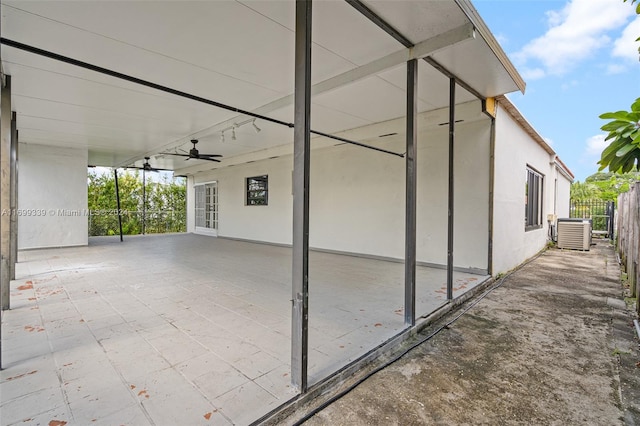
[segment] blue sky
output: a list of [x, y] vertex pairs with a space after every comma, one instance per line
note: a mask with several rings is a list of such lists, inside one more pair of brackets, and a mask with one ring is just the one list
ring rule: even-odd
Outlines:
[[606, 145], [600, 126], [606, 122], [598, 118], [601, 113], [626, 109], [640, 96], [640, 64], [636, 39], [640, 34], [640, 21], [629, 1], [625, 3], [621, 0], [473, 0], [474, 5], [527, 83], [525, 94], [514, 93], [508, 96], [532, 125], [549, 143], [580, 181], [597, 171], [601, 151]]

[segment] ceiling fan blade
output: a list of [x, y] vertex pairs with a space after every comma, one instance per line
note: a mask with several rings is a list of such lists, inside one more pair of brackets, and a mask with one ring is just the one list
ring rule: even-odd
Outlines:
[[188, 154], [172, 153], [168, 153], [164, 152], [166, 153], [161, 153], [159, 154], [166, 155], [172, 155], [177, 156], [190, 157], [190, 155]]
[[223, 155], [217, 154], [199, 154], [199, 157], [223, 157]]
[[221, 161], [214, 158], [203, 157], [199, 158], [202, 160], [218, 162], [222, 162]]
[[148, 168], [133, 166], [127, 166], [123, 168], [130, 169], [134, 169], [146, 171], [151, 171], [156, 172], [165, 171], [169, 172], [174, 170], [168, 169], [152, 168]]

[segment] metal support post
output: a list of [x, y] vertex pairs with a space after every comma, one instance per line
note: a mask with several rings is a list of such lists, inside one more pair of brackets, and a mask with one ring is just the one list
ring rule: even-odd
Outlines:
[[11, 186], [10, 182], [11, 156], [11, 76], [5, 76], [5, 85], [1, 88], [0, 103], [0, 210], [1, 212], [0, 219], [0, 308], [4, 310], [10, 309], [10, 298], [11, 246], [10, 239], [11, 215], [17, 213], [11, 211]]
[[448, 238], [447, 261], [447, 300], [453, 300], [453, 273], [454, 251], [454, 151], [455, 129], [455, 91], [456, 83], [455, 78], [450, 78], [449, 121], [449, 156], [448, 179]]
[[145, 233], [146, 221], [146, 174], [144, 169], [143, 172], [143, 194], [142, 215], [142, 235], [146, 234]]
[[417, 79], [418, 63], [415, 59], [407, 62], [407, 89], [406, 100], [407, 104], [406, 119], [406, 190], [405, 223], [405, 274], [404, 309], [404, 320], [406, 325], [411, 326], [415, 325], [416, 259], [416, 246], [417, 172], [416, 164], [417, 150]]
[[[3, 173], [4, 169], [4, 161], [7, 157], [6, 147], [0, 137], [0, 234], [5, 223], [4, 220], [4, 215], [1, 214], [4, 202], [4, 196], [5, 192], [4, 181], [5, 181]], [[4, 266], [4, 262], [1, 258], [2, 253], [0, 251], [0, 370], [2, 370], [2, 316], [1, 309], [4, 303], [4, 298], [2, 292], [4, 284], [2, 276], [3, 274], [2, 270]], [[0, 105], [0, 124], [5, 121], [7, 114], [2, 105]], [[0, 71], [2, 71], [2, 56], [0, 51]], [[0, 76], [0, 86], [2, 86], [2, 76]], [[0, 16], [2, 11], [2, 7], [0, 3]]]
[[116, 196], [117, 210], [118, 216], [119, 230], [120, 240], [122, 243], [123, 239], [123, 232], [122, 223], [121, 206], [120, 201], [119, 186], [117, 169], [114, 169], [114, 174], [115, 186]]
[[494, 212], [494, 203], [495, 159], [495, 135], [496, 131], [495, 127], [495, 117], [491, 117], [489, 161], [489, 196], [488, 215], [489, 219], [488, 228], [488, 245], [487, 268], [488, 275], [493, 276], [493, 246]]
[[307, 374], [308, 360], [308, 265], [309, 243], [309, 202], [310, 146], [311, 56], [312, 22], [312, 0], [296, 0], [295, 54], [294, 133], [293, 193], [293, 242], [292, 265], [292, 339], [291, 364], [292, 384], [302, 393], [307, 392], [308, 380]]
[[14, 213], [18, 211], [18, 141], [17, 122], [16, 111], [12, 112], [11, 131], [10, 186], [11, 193], [10, 196], [10, 206], [12, 214], [10, 216], [10, 279], [15, 281], [15, 270], [18, 259], [18, 215]]

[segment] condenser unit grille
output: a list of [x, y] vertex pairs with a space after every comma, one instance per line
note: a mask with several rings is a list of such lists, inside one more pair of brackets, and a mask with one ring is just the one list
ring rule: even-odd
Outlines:
[[558, 219], [557, 230], [558, 239], [557, 244], [558, 248], [580, 250], [589, 250], [591, 242], [591, 221], [587, 219]]

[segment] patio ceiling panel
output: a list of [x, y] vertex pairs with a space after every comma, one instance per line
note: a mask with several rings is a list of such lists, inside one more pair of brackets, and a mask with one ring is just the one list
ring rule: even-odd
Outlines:
[[[394, 40], [370, 22], [347, 3], [343, 1], [316, 1], [314, 5], [313, 17], [314, 21], [313, 30], [313, 41], [314, 68], [312, 74], [312, 82], [315, 83], [325, 78], [316, 71], [315, 57], [319, 49], [324, 49], [346, 59], [354, 65], [363, 65], [381, 57], [398, 51], [401, 46]], [[295, 22], [294, 9], [291, 2], [283, 1], [272, 2], [260, 0], [244, 1], [244, 4], [293, 32], [295, 28]]]
[[[293, 89], [294, 1], [194, 1], [152, 2], [122, 1], [6, 1], [2, 3], [2, 33], [3, 37], [226, 104], [292, 122], [294, 114], [288, 97]], [[195, 169], [217, 167], [217, 164], [158, 155], [161, 151], [190, 148], [189, 139], [198, 138], [200, 151], [223, 154], [225, 160], [267, 148], [291, 143], [293, 136], [291, 129], [257, 120], [262, 131], [256, 135], [250, 124], [236, 129], [236, 142], [227, 131], [224, 143], [220, 139], [220, 130], [249, 118], [210, 106], [3, 46], [3, 70], [12, 76], [20, 135], [23, 142], [88, 148], [90, 163], [110, 166], [141, 165], [143, 156], [150, 155], [154, 166], [188, 172]], [[514, 78], [493, 45], [490, 35], [466, 0], [434, 1], [369, 1], [364, 3], [416, 44], [472, 22], [481, 28], [481, 37], [440, 50], [432, 56], [483, 94], [506, 93], [517, 89]], [[318, 1], [314, 3], [313, 83], [321, 82], [402, 50], [403, 46], [344, 1]], [[405, 71], [403, 65], [380, 71], [345, 86], [338, 86], [313, 98], [312, 124], [316, 130], [334, 133], [404, 116]], [[420, 62], [419, 111], [426, 111], [447, 105], [447, 78]], [[473, 97], [465, 91], [457, 97], [461, 103]]]
[[414, 44], [467, 22], [473, 23], [478, 32], [478, 36], [468, 43], [455, 44], [448, 49], [437, 52], [430, 56], [435, 60], [487, 98], [519, 90], [524, 91], [524, 83], [469, 0], [456, 0], [452, 2], [438, 1], [405, 1], [370, 0], [363, 2], [372, 10]]
[[[380, 79], [376, 76], [372, 76], [336, 90], [313, 97], [314, 103], [358, 117], [371, 123], [379, 122], [391, 118], [404, 116], [406, 109], [406, 94], [393, 85]], [[344, 128], [330, 131], [345, 130]], [[313, 122], [314, 130], [317, 126]]]
[[[428, 64], [423, 62], [419, 62], [418, 73], [418, 111], [423, 112], [441, 108], [448, 107], [449, 103], [449, 89], [448, 85], [449, 79], [440, 72]], [[379, 77], [392, 84], [404, 93], [406, 89], [406, 67], [401, 67], [380, 73]], [[456, 104], [464, 103], [477, 99], [474, 95], [459, 87], [456, 93]]]
[[[29, 65], [17, 65], [18, 62], [4, 63], [5, 72], [20, 76], [15, 79], [14, 89], [15, 109], [18, 113], [21, 143], [36, 143], [25, 130], [25, 122], [30, 118], [39, 118], [38, 126], [29, 128], [42, 131], [41, 138], [48, 133], [53, 140], [62, 140], [69, 135], [85, 136], [76, 139], [69, 146], [90, 148], [90, 162], [96, 161], [91, 157], [93, 150], [111, 149], [114, 153], [114, 162], [105, 165], [116, 165], [137, 154], [141, 149], [150, 150], [157, 149], [159, 141], [176, 140], [209, 124], [212, 118], [220, 120], [230, 117], [231, 113], [124, 82], [64, 64], [18, 51], [14, 58]], [[47, 143], [39, 139], [38, 143]], [[32, 127], [35, 120], [30, 120]]]

